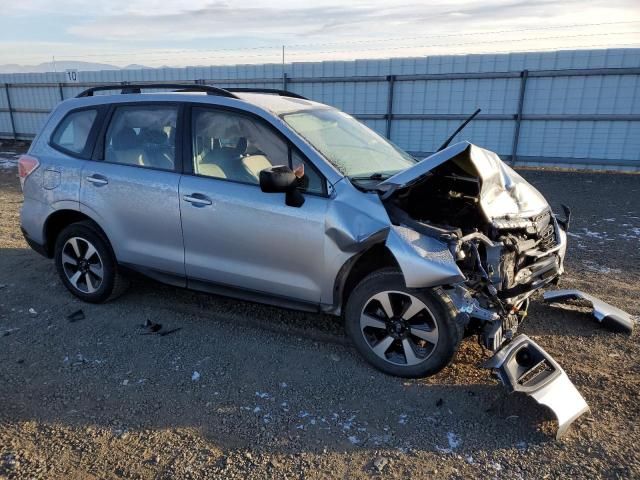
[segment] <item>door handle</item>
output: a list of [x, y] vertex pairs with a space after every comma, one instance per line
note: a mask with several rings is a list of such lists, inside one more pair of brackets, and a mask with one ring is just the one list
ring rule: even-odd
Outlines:
[[86, 180], [91, 183], [97, 186], [99, 186], [108, 184], [108, 180], [104, 177], [100, 175], [91, 175], [87, 177], [86, 176]]
[[183, 200], [190, 203], [195, 206], [202, 206], [211, 205], [212, 201], [204, 195], [195, 193], [191, 195], [184, 195]]

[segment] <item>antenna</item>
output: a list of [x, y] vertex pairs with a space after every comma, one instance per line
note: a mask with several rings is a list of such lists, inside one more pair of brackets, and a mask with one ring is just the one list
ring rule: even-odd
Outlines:
[[465, 120], [443, 144], [439, 147], [437, 151], [440, 151], [447, 147], [453, 139], [461, 130], [465, 128], [468, 123], [472, 120], [482, 111], [479, 107], [472, 115]]

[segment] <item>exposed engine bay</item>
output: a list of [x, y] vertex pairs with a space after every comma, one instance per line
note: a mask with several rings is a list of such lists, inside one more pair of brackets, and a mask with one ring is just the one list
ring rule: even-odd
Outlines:
[[559, 222], [542, 196], [514, 171], [507, 166], [493, 153], [470, 144], [461, 143], [450, 147], [441, 153], [455, 149], [446, 160], [438, 163], [414, 180], [385, 192], [381, 197], [393, 224], [407, 228], [445, 243], [464, 280], [447, 286], [450, 296], [462, 315], [469, 316], [465, 321], [469, 333], [479, 333], [484, 346], [494, 351], [498, 350], [506, 340], [513, 338], [519, 324], [526, 316], [529, 296], [539, 288], [557, 280], [562, 272], [566, 235], [562, 228], [567, 226], [568, 218]]

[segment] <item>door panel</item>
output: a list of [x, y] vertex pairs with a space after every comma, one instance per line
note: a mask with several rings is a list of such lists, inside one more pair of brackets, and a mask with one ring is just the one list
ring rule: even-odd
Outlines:
[[[222, 284], [319, 304], [324, 265], [323, 250], [325, 214], [328, 198], [306, 194], [306, 202], [299, 208], [285, 206], [284, 194], [264, 194], [258, 186], [202, 177], [184, 175], [181, 181], [180, 188], [186, 272], [189, 279], [210, 281]], [[184, 197], [207, 198], [212, 204], [200, 205], [187, 201]]]
[[82, 172], [81, 189], [81, 210], [95, 218], [106, 232], [119, 262], [176, 275], [184, 278], [184, 252], [180, 215], [180, 203], [178, 194], [180, 178], [179, 168], [180, 162], [180, 149], [176, 147], [179, 107], [173, 104], [138, 103], [127, 105], [119, 105], [114, 108], [108, 125], [104, 126], [97, 149], [98, 157], [105, 160], [86, 162]]
[[95, 217], [107, 234], [119, 262], [132, 264], [184, 276], [184, 252], [180, 220], [180, 207], [178, 193], [180, 175], [176, 173], [103, 162], [86, 162], [82, 175], [81, 194], [81, 210], [90, 216]]

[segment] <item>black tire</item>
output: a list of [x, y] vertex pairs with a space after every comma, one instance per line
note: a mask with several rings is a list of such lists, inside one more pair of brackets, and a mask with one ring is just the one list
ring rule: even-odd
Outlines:
[[[95, 303], [102, 303], [118, 297], [126, 290], [129, 282], [119, 271], [115, 257], [109, 242], [103, 233], [90, 221], [82, 221], [70, 225], [63, 229], [56, 239], [54, 261], [59, 275], [64, 285], [72, 294], [86, 302]], [[75, 279], [76, 284], [72, 283], [74, 276], [80, 269], [77, 265], [83, 260], [89, 245], [93, 246], [96, 252], [89, 260], [93, 260], [88, 267], [86, 260], [84, 266], [88, 271], [81, 270], [80, 274], [81, 280]], [[77, 264], [69, 263], [69, 254], [73, 257], [75, 251], [80, 251], [80, 261], [76, 257]], [[98, 271], [96, 265], [101, 264], [99, 271], [102, 276], [94, 275], [91, 271]], [[84, 280], [88, 274], [89, 280]], [[72, 246], [69, 242], [73, 242]]]
[[[344, 314], [346, 330], [359, 353], [378, 370], [391, 375], [408, 378], [417, 378], [435, 375], [453, 360], [463, 337], [463, 329], [456, 320], [456, 311], [447, 295], [440, 288], [426, 289], [410, 289], [406, 287], [402, 273], [395, 269], [382, 269], [367, 276], [359, 283], [348, 298]], [[387, 315], [379, 315], [385, 311], [373, 296], [391, 295], [394, 313], [393, 319], [389, 319]], [[371, 327], [361, 327], [361, 315], [364, 313], [375, 322], [383, 319], [386, 330], [377, 324]], [[408, 313], [407, 300], [412, 306], [415, 301], [419, 313], [410, 317], [411, 323], [402, 318], [404, 312]], [[438, 336], [435, 344], [413, 335], [422, 332], [430, 333]], [[410, 364], [404, 341], [405, 337], [410, 342], [413, 354], [418, 353], [412, 360], [419, 363]], [[373, 351], [375, 347], [385, 348], [388, 341], [392, 341], [388, 350], [382, 352], [383, 358]], [[402, 323], [403, 332], [399, 333], [395, 328], [398, 323]], [[406, 363], [402, 364], [402, 357]]]

